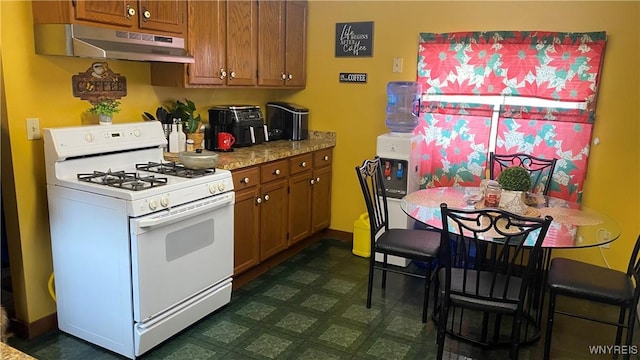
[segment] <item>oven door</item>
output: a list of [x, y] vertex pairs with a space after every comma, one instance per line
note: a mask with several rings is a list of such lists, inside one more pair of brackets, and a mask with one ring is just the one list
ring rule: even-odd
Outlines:
[[196, 296], [206, 291], [232, 276], [233, 268], [233, 219], [234, 192], [229, 192], [142, 217], [130, 219], [132, 258], [134, 320], [139, 323], [160, 316]]

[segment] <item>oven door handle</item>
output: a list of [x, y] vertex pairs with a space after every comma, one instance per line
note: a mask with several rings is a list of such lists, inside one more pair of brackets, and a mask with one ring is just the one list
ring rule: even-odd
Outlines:
[[185, 218], [190, 218], [199, 214], [216, 210], [226, 206], [233, 205], [234, 201], [234, 192], [228, 193], [216, 196], [209, 199], [200, 201], [172, 209], [165, 213], [141, 219], [136, 221], [138, 228], [147, 228], [161, 225], [165, 225], [179, 221]]

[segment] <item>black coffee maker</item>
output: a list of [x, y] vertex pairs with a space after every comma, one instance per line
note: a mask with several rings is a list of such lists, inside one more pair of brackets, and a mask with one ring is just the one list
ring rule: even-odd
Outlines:
[[231, 147], [244, 147], [262, 143], [265, 141], [265, 126], [260, 106], [254, 105], [218, 105], [209, 109], [209, 124], [205, 131], [205, 149], [215, 151], [229, 151], [221, 149], [218, 143], [219, 133], [224, 132], [231, 133], [235, 139], [235, 143]]

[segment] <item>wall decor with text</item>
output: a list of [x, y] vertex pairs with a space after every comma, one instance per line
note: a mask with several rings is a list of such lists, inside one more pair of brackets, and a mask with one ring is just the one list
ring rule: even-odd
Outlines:
[[88, 100], [91, 104], [95, 104], [100, 101], [106, 99], [119, 99], [127, 95], [127, 88], [126, 77], [113, 72], [109, 67], [108, 63], [104, 62], [94, 62], [86, 71], [72, 76], [73, 97], [78, 97], [83, 100]]
[[373, 57], [373, 36], [374, 22], [368, 22], [336, 23], [335, 44], [335, 57]]

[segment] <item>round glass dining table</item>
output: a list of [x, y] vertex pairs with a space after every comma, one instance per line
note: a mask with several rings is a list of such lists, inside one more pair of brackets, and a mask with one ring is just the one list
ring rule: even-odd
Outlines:
[[[551, 216], [553, 220], [541, 246], [546, 249], [569, 248], [582, 248], [603, 245], [613, 241], [620, 236], [621, 228], [617, 222], [605, 214], [588, 208], [578, 203], [553, 197], [534, 194], [527, 194], [527, 210], [524, 216], [537, 217]], [[446, 203], [448, 207], [471, 209], [475, 207], [483, 206], [483, 200], [479, 198], [479, 187], [439, 187], [420, 190], [408, 194], [401, 201], [401, 209], [410, 217], [424, 224], [435, 228], [442, 229], [440, 204]]]
[[[539, 277], [534, 281], [536, 290], [531, 308], [526, 309], [534, 329], [523, 334], [522, 344], [530, 343], [539, 339], [544, 303], [544, 287], [552, 250], [560, 248], [582, 248], [603, 245], [613, 241], [620, 236], [621, 228], [617, 222], [605, 214], [585, 207], [578, 203], [553, 197], [526, 193], [527, 205], [525, 216], [534, 217], [552, 216], [553, 220], [542, 243], [543, 254], [541, 260], [537, 267]], [[407, 194], [401, 201], [400, 207], [407, 215], [423, 224], [439, 229], [443, 229], [440, 204], [446, 203], [448, 207], [470, 209], [483, 207], [484, 203], [478, 187], [440, 187], [420, 190]], [[537, 236], [532, 233], [525, 242], [525, 246], [533, 246]], [[510, 345], [507, 341], [495, 345]], [[491, 237], [485, 241], [494, 241]]]

